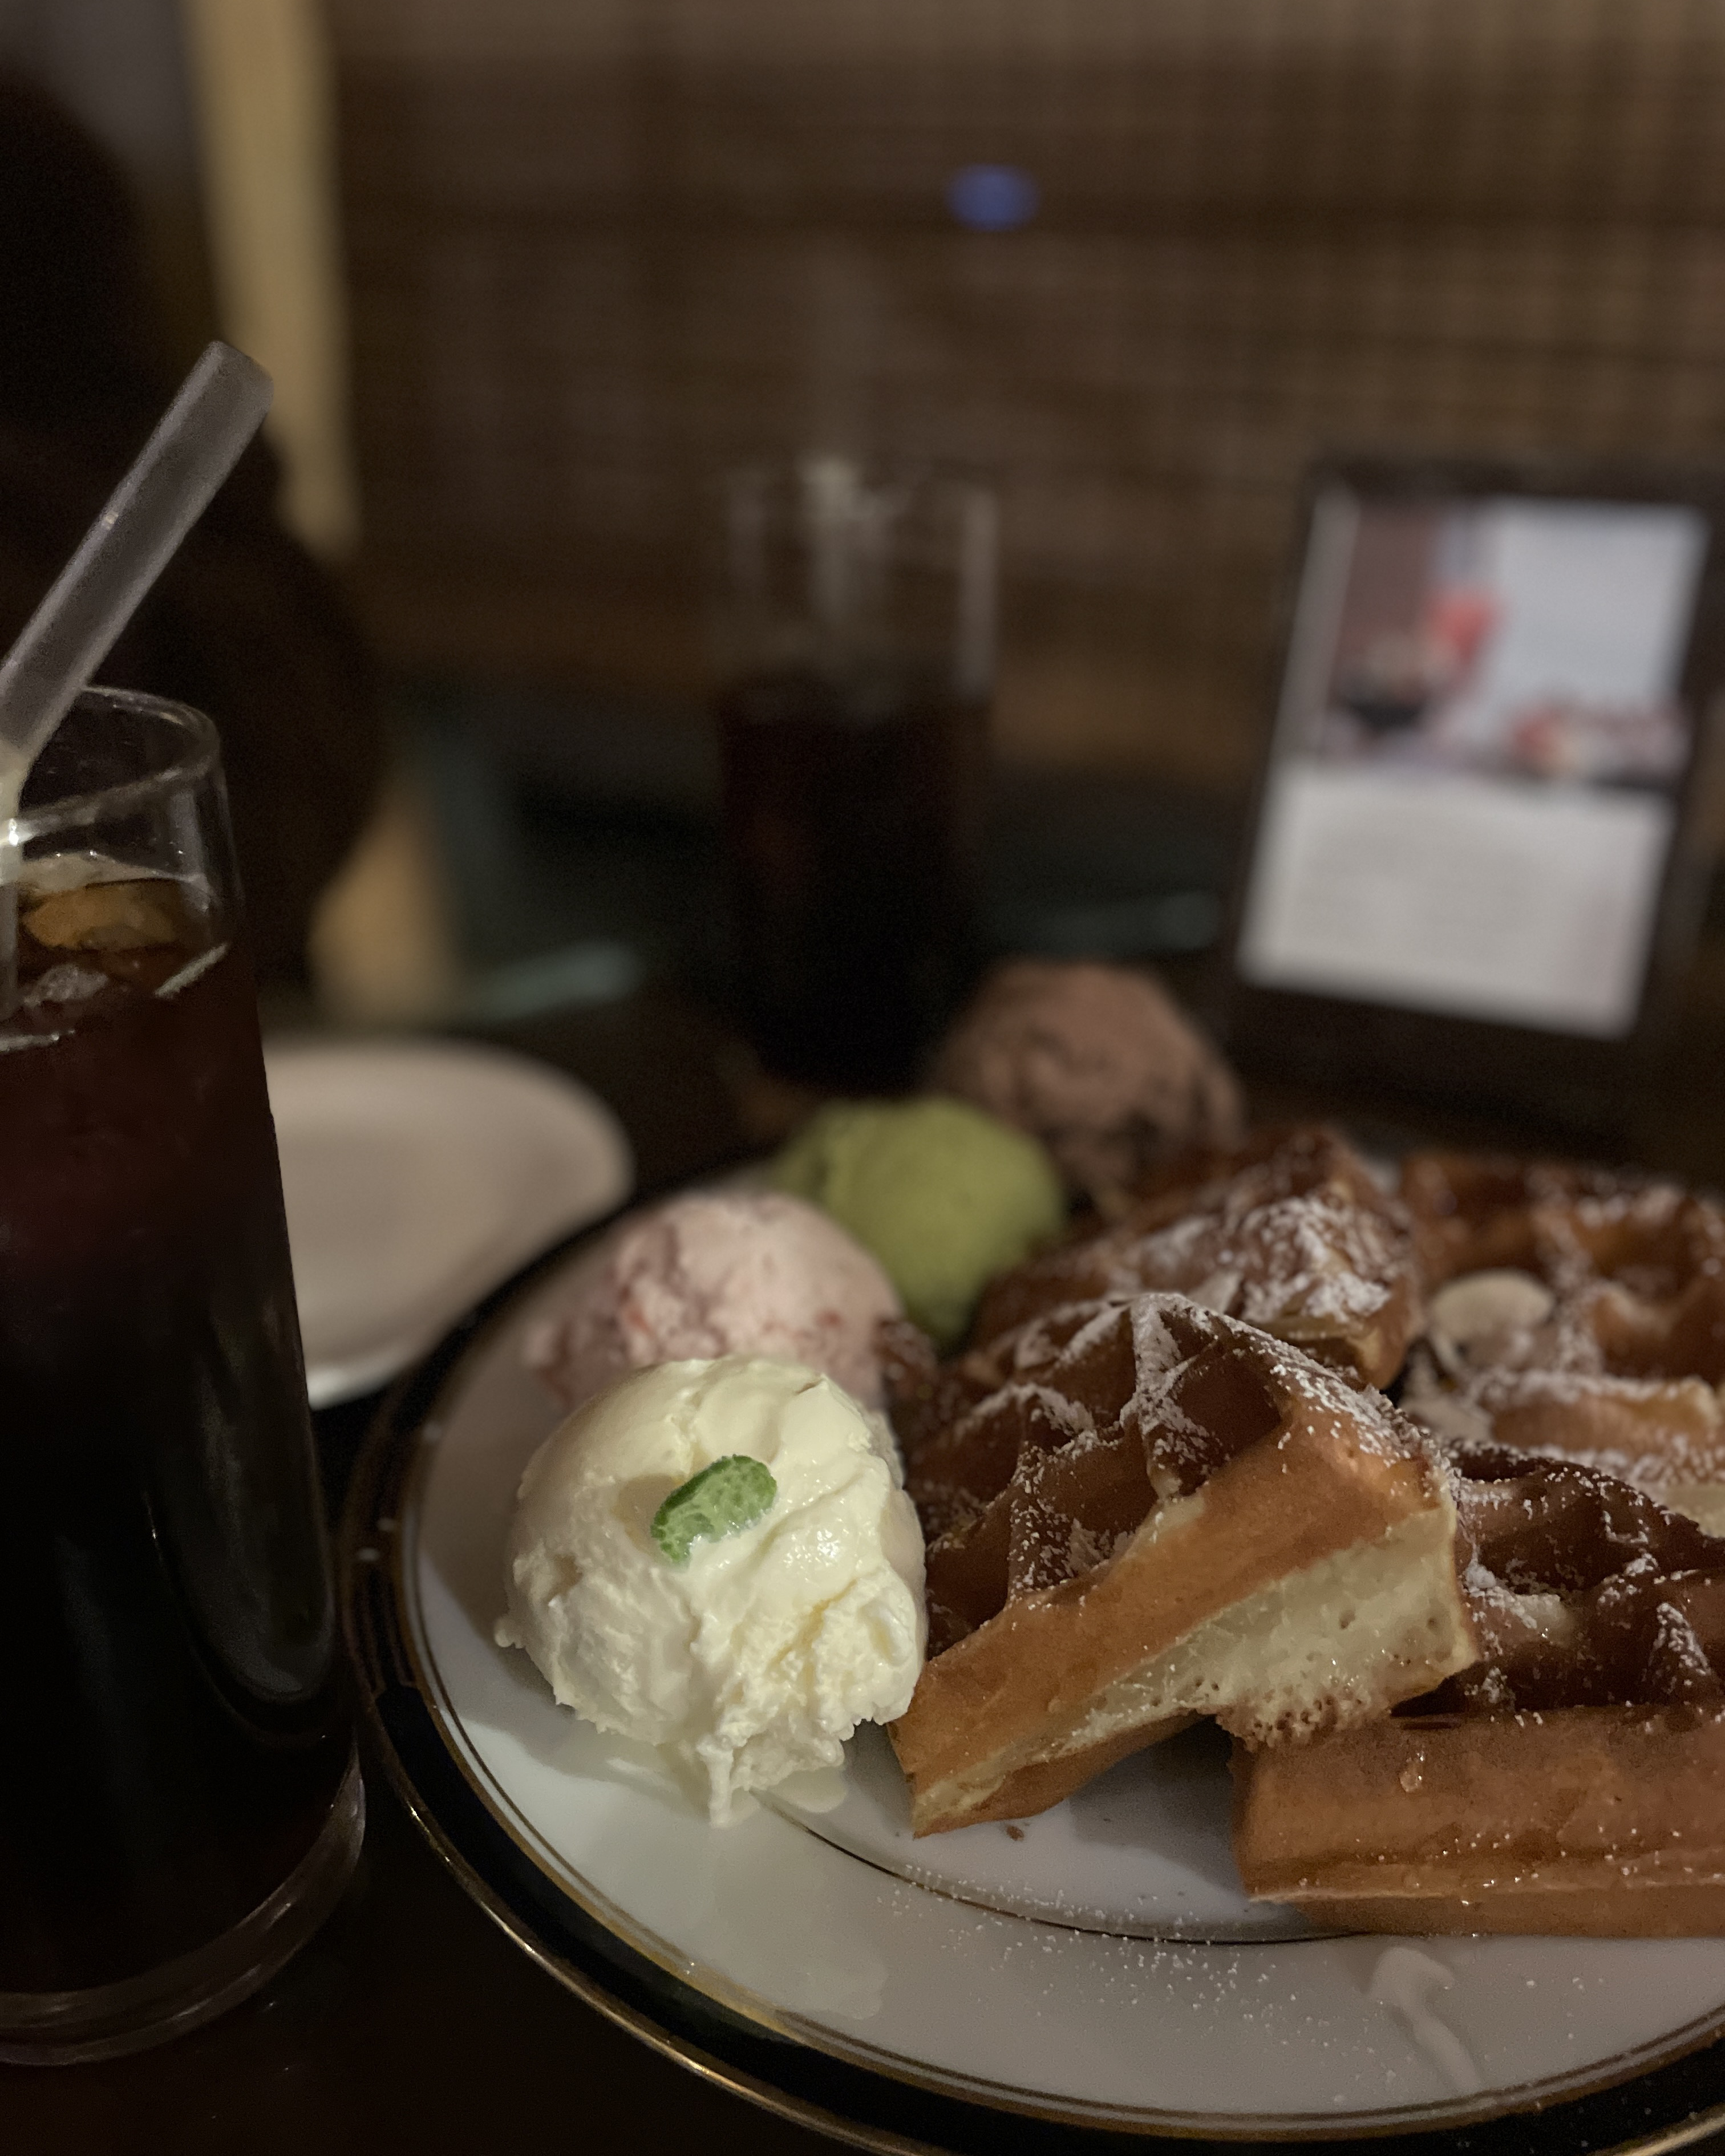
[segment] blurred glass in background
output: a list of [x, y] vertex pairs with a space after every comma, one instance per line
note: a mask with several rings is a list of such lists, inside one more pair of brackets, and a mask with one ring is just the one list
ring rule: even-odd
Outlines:
[[995, 646], [998, 510], [993, 490], [976, 479], [933, 471], [889, 471], [829, 454], [726, 475], [713, 656], [737, 999], [755, 1046], [774, 1072], [817, 1083], [875, 1087], [910, 1084], [939, 1026], [955, 1011], [975, 952], [979, 838]]

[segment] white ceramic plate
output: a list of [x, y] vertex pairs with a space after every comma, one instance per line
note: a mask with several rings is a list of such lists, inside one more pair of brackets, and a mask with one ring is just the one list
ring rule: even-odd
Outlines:
[[271, 1042], [265, 1059], [278, 1140], [310, 1397], [314, 1408], [359, 1395], [392, 1378], [433, 1345], [455, 1318], [543, 1249], [622, 1202], [634, 1180], [629, 1143], [612, 1111], [584, 1086], [542, 1065], [497, 1050], [455, 1042]]
[[[749, 2051], [733, 2028], [781, 2040], [727, 2079], [762, 2100], [904, 2143], [904, 2115], [868, 2097], [888, 2082], [916, 2092], [938, 2123], [908, 2138], [966, 2146], [963, 2122], [981, 2103], [1060, 2128], [1260, 2140], [1429, 2131], [1571, 2100], [1695, 2051], [1725, 2027], [1725, 1940], [1654, 1943], [1312, 1938], [1285, 1912], [1245, 1900], [1228, 1855], [1225, 1753], [1201, 1732], [1140, 1756], [1019, 1832], [991, 1825], [912, 1845], [898, 1773], [878, 1732], [857, 1742], [847, 1774], [719, 1831], [654, 1766], [559, 1710], [524, 1656], [495, 1646], [503, 1538], [521, 1468], [557, 1415], [520, 1361], [525, 1326], [560, 1301], [578, 1253], [542, 1275], [429, 1365], [361, 1468], [344, 1540], [351, 1633], [416, 1809], [468, 1885], [541, 1958], [649, 2039], [715, 2072]], [[1662, 2129], [1656, 2139], [1578, 2122], [1587, 2105], [1514, 2123], [1511, 2148], [1673, 2148], [1671, 2118], [1725, 2097], [1725, 2059], [1666, 2068], [1658, 2102], [1624, 2115]], [[586, 1942], [598, 1935], [726, 2017], [717, 2037], [661, 2003], [625, 2011]], [[787, 2038], [826, 2074], [799, 2107]]]

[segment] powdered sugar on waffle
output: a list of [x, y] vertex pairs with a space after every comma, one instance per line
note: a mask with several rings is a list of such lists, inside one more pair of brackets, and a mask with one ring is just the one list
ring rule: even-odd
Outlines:
[[1580, 1460], [1647, 1487], [1725, 1482], [1725, 1405], [1717, 1388], [1700, 1377], [1631, 1375], [1613, 1371], [1590, 1321], [1595, 1298], [1616, 1288], [1594, 1281], [1589, 1288], [1558, 1301], [1548, 1321], [1529, 1328], [1508, 1330], [1484, 1343], [1489, 1359], [1471, 1362], [1438, 1338], [1413, 1353], [1401, 1397], [1406, 1412], [1435, 1434], [1451, 1441], [1497, 1437], [1526, 1451]]
[[1322, 1192], [1281, 1201], [1255, 1214], [1236, 1252], [1230, 1250], [1220, 1262], [1239, 1267], [1238, 1286], [1226, 1302], [1212, 1305], [1251, 1324], [1266, 1327], [1292, 1311], [1347, 1324], [1381, 1311], [1390, 1297], [1384, 1274], [1393, 1259], [1381, 1220]]
[[1147, 1199], [1135, 1215], [1029, 1261], [990, 1286], [978, 1315], [976, 1336], [985, 1342], [1062, 1304], [1158, 1290], [1181, 1293], [1204, 1306], [1279, 1335], [1362, 1381], [1387, 1379], [1400, 1363], [1418, 1310], [1412, 1250], [1404, 1216], [1378, 1187], [1363, 1163], [1329, 1132], [1302, 1131], [1239, 1158], [1237, 1168], [1186, 1193], [1165, 1192]]
[[1106, 1277], [1105, 1293], [1121, 1294], [1152, 1288], [1183, 1291], [1199, 1305], [1264, 1327], [1295, 1313], [1347, 1322], [1370, 1317], [1390, 1299], [1387, 1276], [1395, 1270], [1395, 1250], [1380, 1219], [1322, 1190], [1214, 1217], [1200, 1216], [1092, 1255]]
[[1484, 1652], [1480, 1662], [1408, 1712], [1448, 1711], [1491, 1714], [1605, 1704], [1717, 1704], [1725, 1698], [1725, 1544], [1642, 1491], [1588, 1466], [1481, 1445], [1455, 1448], [1457, 1510], [1471, 1553], [1461, 1578]]
[[910, 1450], [906, 1479], [931, 1542], [929, 1589], [937, 1649], [963, 1635], [1018, 1594], [1056, 1584], [1103, 1565], [1158, 1503], [1192, 1493], [1244, 1448], [1269, 1437], [1299, 1409], [1317, 1410], [1342, 1427], [1358, 1450], [1399, 1457], [1425, 1449], [1423, 1438], [1378, 1393], [1358, 1390], [1283, 1342], [1176, 1295], [1152, 1292], [1049, 1313], [971, 1360], [979, 1376], [990, 1367], [1014, 1373]]
[[[1419, 1448], [1420, 1438], [1382, 1394], [1371, 1389], [1358, 1389], [1276, 1337], [1176, 1296], [1149, 1294], [1129, 1304], [1137, 1383], [1120, 1414], [1121, 1428], [1137, 1431], [1144, 1442], [1153, 1483], [1163, 1496], [1182, 1493], [1197, 1487], [1240, 1447], [1236, 1438], [1193, 1417], [1182, 1401], [1181, 1382], [1205, 1348], [1231, 1348], [1247, 1354], [1281, 1419], [1294, 1405], [1317, 1408], [1348, 1426], [1358, 1447], [1389, 1456]], [[1184, 1342], [1168, 1321], [1176, 1315]]]

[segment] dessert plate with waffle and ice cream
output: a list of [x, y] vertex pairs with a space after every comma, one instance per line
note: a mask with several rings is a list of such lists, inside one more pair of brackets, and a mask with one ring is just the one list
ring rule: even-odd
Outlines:
[[1676, 2148], [1725, 2087], [1707, 2046], [1725, 2029], [1725, 1214], [1671, 1185], [1570, 1167], [1425, 1154], [1389, 1177], [1327, 1129], [1242, 1133], [1229, 1075], [1147, 978], [1101, 968], [1023, 968], [990, 984], [916, 1100], [829, 1107], [762, 1172], [653, 1205], [547, 1260], [450, 1338], [396, 1402], [362, 1463], [344, 1531], [350, 1636], [374, 1697], [377, 1733], [423, 1823], [471, 1891], [562, 1979], [660, 2046], [757, 2100], [880, 2147], [1064, 2146], [1076, 2133], [1275, 2142], [1474, 2131], [1480, 2148]]

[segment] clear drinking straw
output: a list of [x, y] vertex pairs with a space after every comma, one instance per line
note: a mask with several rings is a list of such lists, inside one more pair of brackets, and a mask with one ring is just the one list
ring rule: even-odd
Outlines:
[[0, 1019], [10, 1014], [16, 1002], [16, 909], [19, 847], [16, 826], [23, 788], [38, 755], [261, 424], [271, 402], [271, 379], [253, 361], [223, 342], [208, 346], [140, 454], [0, 665]]

